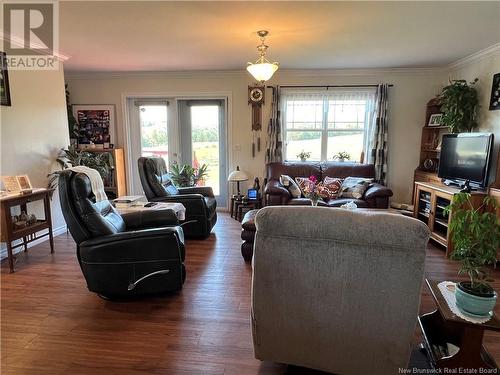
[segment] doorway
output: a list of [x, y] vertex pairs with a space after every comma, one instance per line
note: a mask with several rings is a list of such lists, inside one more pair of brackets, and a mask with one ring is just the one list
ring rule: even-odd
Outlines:
[[198, 185], [212, 187], [219, 207], [227, 207], [227, 148], [226, 144], [227, 134], [227, 99], [167, 98], [157, 98], [153, 99], [145, 98], [128, 98], [130, 133], [130, 152], [132, 176], [131, 180], [132, 194], [142, 194], [142, 187], [138, 176], [137, 159], [141, 156], [156, 156], [164, 158], [169, 169], [172, 163], [187, 164], [197, 168], [207, 165], [207, 173], [203, 181]]

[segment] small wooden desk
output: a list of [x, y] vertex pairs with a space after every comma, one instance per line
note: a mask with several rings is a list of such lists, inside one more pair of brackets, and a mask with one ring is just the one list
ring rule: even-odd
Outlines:
[[[488, 322], [481, 324], [476, 324], [468, 322], [457, 316], [452, 312], [437, 285], [439, 282], [426, 279], [426, 283], [437, 306], [437, 310], [433, 312], [419, 316], [418, 320], [422, 332], [423, 340], [423, 344], [430, 362], [433, 367], [439, 369], [454, 369], [458, 368], [469, 369], [476, 369], [480, 373], [480, 369], [496, 369], [497, 366], [494, 360], [482, 345], [484, 330], [500, 331], [500, 321], [498, 316], [494, 315]], [[433, 345], [446, 345], [446, 343], [450, 343], [460, 348], [459, 352], [451, 356], [441, 356], [434, 350]]]
[[[0, 197], [1, 211], [1, 226], [2, 232], [1, 237], [2, 241], [6, 242], [10, 272], [14, 272], [14, 260], [12, 250], [23, 245], [26, 252], [27, 250], [27, 244], [37, 239], [45, 236], [49, 236], [51, 252], [52, 254], [54, 251], [50, 199], [50, 190], [43, 188], [35, 188], [30, 194], [22, 194], [8, 195]], [[27, 212], [27, 203], [38, 201], [43, 199], [44, 205], [44, 218], [39, 220], [33, 224], [20, 229], [14, 229], [11, 210], [14, 206], [20, 206], [21, 211]], [[12, 242], [18, 239], [22, 239], [22, 243], [12, 246]], [[44, 230], [48, 229], [47, 233], [37, 236], [37, 232]]]

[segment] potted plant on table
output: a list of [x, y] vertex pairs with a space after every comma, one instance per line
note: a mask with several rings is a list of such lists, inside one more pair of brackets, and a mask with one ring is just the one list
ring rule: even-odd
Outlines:
[[333, 160], [337, 160], [341, 162], [343, 162], [346, 160], [350, 160], [350, 155], [348, 152], [344, 151], [341, 151], [339, 152], [333, 156]]
[[454, 245], [454, 250], [451, 255], [451, 259], [460, 261], [459, 274], [468, 274], [469, 281], [458, 282], [455, 290], [456, 302], [457, 307], [466, 314], [477, 316], [489, 316], [493, 310], [497, 299], [497, 292], [488, 284], [493, 281], [486, 266], [497, 263], [496, 253], [500, 245], [500, 224], [494, 210], [498, 206], [492, 197], [485, 197], [481, 205], [475, 209], [471, 203], [471, 194], [462, 192], [455, 195], [450, 205], [445, 208], [446, 214], [452, 214], [449, 227]]
[[306, 162], [309, 157], [310, 159], [311, 153], [312, 152], [305, 152], [303, 149], [297, 156], [301, 161], [302, 162]]

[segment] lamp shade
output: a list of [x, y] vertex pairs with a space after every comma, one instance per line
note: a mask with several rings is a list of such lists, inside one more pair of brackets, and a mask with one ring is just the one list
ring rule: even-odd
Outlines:
[[257, 81], [264, 82], [271, 78], [278, 68], [278, 64], [274, 63], [264, 62], [261, 62], [253, 64], [247, 66], [247, 70]]
[[228, 181], [236, 182], [241, 181], [247, 181], [248, 179], [248, 178], [247, 174], [242, 171], [241, 171], [238, 169], [229, 174], [228, 179]]

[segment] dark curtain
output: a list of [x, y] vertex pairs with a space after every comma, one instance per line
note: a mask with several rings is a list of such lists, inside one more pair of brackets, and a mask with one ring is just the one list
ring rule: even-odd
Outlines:
[[369, 162], [375, 165], [375, 179], [380, 183], [386, 185], [387, 181], [387, 171], [388, 123], [387, 119], [388, 99], [388, 84], [378, 84], [375, 99], [374, 115], [373, 119], [374, 123], [374, 128], [371, 155]]
[[266, 142], [266, 152], [265, 159], [266, 163], [277, 162], [282, 162], [282, 137], [281, 124], [280, 101], [280, 88], [281, 87], [277, 86], [272, 88], [273, 93], [272, 98], [271, 112], [267, 132], [268, 136]]

